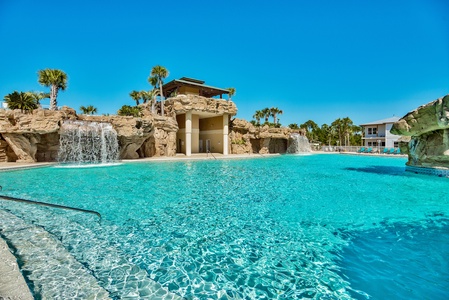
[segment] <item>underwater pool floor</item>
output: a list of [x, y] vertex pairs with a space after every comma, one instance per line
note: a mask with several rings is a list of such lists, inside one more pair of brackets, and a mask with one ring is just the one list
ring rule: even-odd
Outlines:
[[[447, 195], [448, 179], [405, 173], [405, 159], [335, 155], [314, 155], [306, 156], [286, 155], [261, 159], [153, 162], [124, 164], [105, 168], [62, 168], [50, 167], [0, 173], [0, 183], [4, 195], [99, 211], [102, 216], [101, 222], [93, 215], [0, 201], [0, 208], [13, 214], [28, 224], [45, 229], [50, 239], [56, 241], [85, 272], [93, 276], [100, 292], [112, 298], [157, 299], [289, 299], [444, 299], [449, 292], [449, 199]], [[23, 273], [36, 296], [45, 294], [45, 285], [52, 286], [48, 277], [39, 274], [62, 271], [56, 265], [34, 262], [17, 251], [16, 256], [27, 271]], [[14, 245], [15, 227], [0, 220], [1, 234]], [[52, 290], [52, 296], [69, 292], [62, 286], [61, 290]], [[34, 231], [21, 230], [24, 239]], [[49, 248], [47, 255], [55, 252], [54, 248]]]

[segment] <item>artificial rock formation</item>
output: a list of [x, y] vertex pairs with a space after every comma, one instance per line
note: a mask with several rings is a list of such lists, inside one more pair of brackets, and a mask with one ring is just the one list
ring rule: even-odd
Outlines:
[[408, 154], [408, 161], [406, 165], [420, 167], [445, 168], [449, 168], [449, 95], [445, 96], [420, 107], [406, 115], [393, 125], [391, 133], [406, 136], [401, 139], [400, 143], [401, 151]]
[[292, 133], [298, 133], [305, 136], [305, 130], [303, 129], [294, 130], [285, 127], [279, 128], [271, 128], [268, 126], [256, 126], [242, 119], [233, 119], [231, 123], [229, 137], [230, 137], [231, 153], [236, 154], [259, 153], [259, 154], [278, 153], [286, 153], [289, 138]]
[[175, 120], [167, 117], [155, 117], [150, 114], [140, 118], [117, 116], [97, 116], [77, 115], [74, 109], [64, 107], [58, 111], [52, 111], [39, 109], [29, 113], [23, 113], [18, 110], [0, 110], [0, 162], [12, 161], [23, 162], [56, 161], [59, 148], [59, 131], [62, 123], [66, 120], [77, 120], [97, 122], [110, 122], [117, 132], [121, 159], [133, 159], [141, 157], [159, 156], [163, 155], [167, 156], [174, 155], [176, 151], [176, 132], [178, 128]]
[[175, 118], [175, 114], [181, 114], [193, 109], [197, 112], [213, 113], [214, 114], [221, 115], [225, 113], [231, 115], [235, 115], [237, 112], [237, 108], [234, 102], [220, 99], [208, 98], [202, 96], [194, 95], [179, 95], [167, 99], [164, 103], [164, 108], [167, 114]]

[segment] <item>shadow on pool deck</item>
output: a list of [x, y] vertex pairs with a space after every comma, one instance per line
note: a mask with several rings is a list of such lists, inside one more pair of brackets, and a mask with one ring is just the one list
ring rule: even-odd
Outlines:
[[397, 176], [402, 176], [406, 175], [405, 168], [406, 167], [388, 166], [368, 166], [370, 167], [351, 168], [353, 167], [344, 168], [344, 170], [360, 172], [376, 174], [388, 175]]

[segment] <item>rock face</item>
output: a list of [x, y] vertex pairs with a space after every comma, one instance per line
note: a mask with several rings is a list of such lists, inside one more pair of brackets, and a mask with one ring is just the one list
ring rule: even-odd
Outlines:
[[287, 128], [271, 128], [267, 126], [256, 127], [252, 124], [242, 119], [234, 119], [231, 123], [229, 137], [230, 137], [231, 153], [234, 154], [240, 154], [257, 153], [261, 154], [276, 153], [286, 153], [289, 138], [292, 133], [298, 133], [302, 135], [306, 135], [304, 129], [294, 130]]
[[59, 111], [52, 111], [39, 109], [29, 113], [23, 113], [18, 110], [0, 110], [0, 162], [13, 161], [21, 162], [56, 161], [59, 148], [59, 130], [64, 120], [75, 120], [101, 122], [110, 122], [117, 132], [119, 143], [121, 159], [133, 159], [141, 157], [159, 156], [163, 155], [167, 156], [174, 155], [176, 151], [176, 133], [178, 129], [175, 119], [167, 117], [154, 117], [150, 113], [141, 118], [117, 116], [97, 116], [77, 115], [74, 109], [64, 107]]
[[[59, 147], [60, 129], [65, 120], [74, 120], [110, 123], [116, 131], [119, 144], [121, 159], [135, 159], [147, 157], [168, 156], [176, 156], [176, 150], [178, 125], [176, 121], [176, 114], [181, 114], [192, 109], [199, 113], [220, 115], [227, 114], [231, 117], [237, 113], [237, 107], [233, 102], [224, 100], [207, 98], [194, 95], [179, 95], [168, 99], [165, 103], [166, 116], [161, 116], [150, 113], [150, 108], [142, 104], [144, 116], [140, 118], [117, 116], [99, 116], [77, 115], [74, 109], [64, 107], [58, 111], [53, 111], [38, 109], [30, 113], [23, 113], [18, 110], [0, 110], [0, 162], [12, 161], [25, 162], [57, 161]], [[304, 130], [292, 130], [288, 128], [271, 128], [267, 126], [257, 127], [242, 119], [233, 119], [229, 125], [229, 142], [231, 154], [268, 153], [286, 153], [290, 134], [295, 132], [304, 135]]]
[[235, 115], [237, 112], [237, 108], [234, 102], [225, 100], [209, 98], [204, 97], [196, 95], [180, 95], [167, 99], [164, 103], [164, 108], [169, 116], [170, 115], [175, 118], [175, 114], [179, 114], [184, 113], [189, 110], [193, 109], [198, 112], [204, 112], [218, 114], [222, 114], [226, 113], [230, 115]]
[[391, 133], [406, 136], [400, 140], [401, 151], [408, 154], [408, 160], [407, 165], [420, 167], [445, 168], [449, 168], [449, 95], [445, 96], [420, 107], [406, 115], [392, 126]]

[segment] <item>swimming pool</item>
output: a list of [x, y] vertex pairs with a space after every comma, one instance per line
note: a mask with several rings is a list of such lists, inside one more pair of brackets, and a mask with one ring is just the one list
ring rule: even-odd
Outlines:
[[[254, 159], [128, 163], [107, 168], [65, 169], [51, 167], [0, 173], [0, 182], [6, 195], [100, 211], [103, 218], [100, 223], [89, 215], [48, 208], [32, 208], [23, 204], [0, 202], [0, 206], [30, 222], [42, 226], [61, 241], [74, 257], [90, 270], [112, 297], [144, 297], [145, 280], [156, 283], [172, 293], [190, 299], [298, 299], [302, 298], [331, 299], [443, 299], [449, 292], [449, 212], [448, 179], [405, 173], [405, 159], [397, 158], [336, 155], [284, 156]], [[113, 261], [121, 262], [122, 268], [112, 265]], [[133, 272], [141, 275], [130, 278]]]

